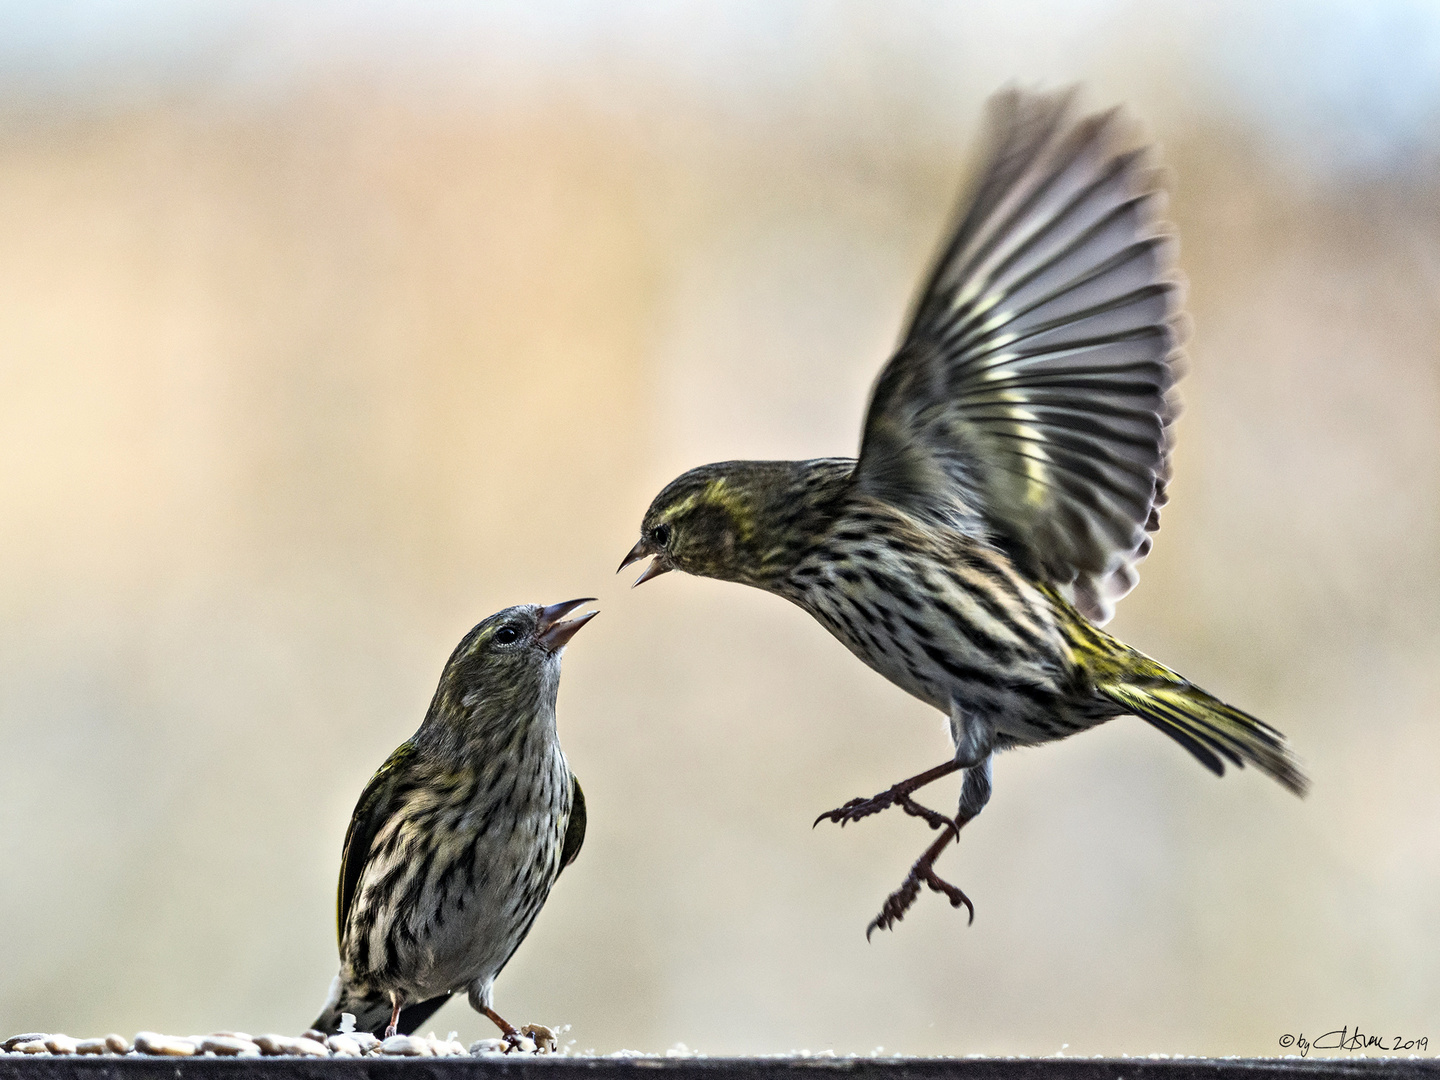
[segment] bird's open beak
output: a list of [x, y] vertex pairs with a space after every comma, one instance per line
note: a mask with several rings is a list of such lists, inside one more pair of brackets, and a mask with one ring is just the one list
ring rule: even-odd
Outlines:
[[665, 560], [663, 553], [654, 548], [648, 540], [642, 537], [630, 551], [617, 569], [617, 573], [637, 561], [648, 556], [655, 556], [651, 563], [634, 583], [633, 587], [673, 569]]
[[564, 616], [584, 604], [591, 602], [596, 598], [581, 598], [555, 604], [542, 608], [539, 617], [537, 632], [537, 640], [552, 653], [562, 649], [574, 635], [581, 628], [599, 612], [591, 611], [574, 620], [562, 621]]

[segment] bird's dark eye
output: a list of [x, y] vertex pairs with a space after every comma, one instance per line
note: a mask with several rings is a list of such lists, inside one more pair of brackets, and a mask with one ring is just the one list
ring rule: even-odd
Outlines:
[[661, 523], [654, 526], [651, 531], [651, 537], [653, 542], [658, 546], [664, 547], [669, 541], [671, 534], [671, 526], [667, 523]]
[[495, 632], [494, 639], [498, 644], [509, 644], [514, 642], [519, 638], [520, 634], [519, 630], [515, 627], [510, 625], [506, 625], [501, 627]]

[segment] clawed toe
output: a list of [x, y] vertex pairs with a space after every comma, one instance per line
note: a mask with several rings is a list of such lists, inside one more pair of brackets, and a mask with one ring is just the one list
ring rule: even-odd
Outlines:
[[927, 822], [933, 830], [951, 826], [958, 831], [959, 826], [955, 819], [950, 818], [916, 802], [907, 795], [898, 797], [898, 804], [909, 815], [921, 818]]
[[867, 926], [866, 937], [868, 942], [875, 929], [889, 930], [898, 922], [902, 920], [905, 913], [918, 897], [920, 882], [919, 878], [912, 872], [906, 878], [899, 889], [889, 895], [884, 903], [880, 912]]
[[[866, 927], [867, 942], [875, 929], [889, 930], [902, 919], [917, 898], [922, 884], [946, 896], [953, 907], [958, 908], [963, 905], [969, 913], [968, 925], [974, 921], [974, 906], [962, 890], [939, 877], [934, 870], [934, 863], [951, 839], [958, 840], [960, 828], [964, 821], [943, 820], [945, 832], [931, 844], [914, 864], [899, 888], [888, 896], [879, 913]], [[935, 813], [917, 805], [913, 811], [907, 806], [907, 811], [923, 817]]]
[[[933, 830], [944, 830], [914, 864], [899, 888], [887, 897], [878, 915], [867, 925], [866, 936], [868, 941], [876, 928], [888, 930], [901, 920], [918, 897], [922, 884], [946, 896], [953, 908], [966, 907], [972, 925], [975, 907], [962, 890], [939, 877], [933, 870], [934, 863], [950, 840], [958, 838], [961, 827], [975, 815], [984, 802], [983, 796], [972, 806], [962, 798], [961, 813], [955, 817], [948, 817], [915, 801], [911, 796], [919, 788], [962, 767], [957, 761], [950, 761], [892, 786], [887, 790], [869, 798], [854, 798], [837, 808], [823, 813], [816, 818], [813, 827], [826, 820], [842, 825], [879, 813], [893, 806], [899, 806], [908, 815], [923, 819]], [[967, 786], [971, 776], [967, 772]]]
[[829, 820], [843, 826], [848, 823], [883, 811], [896, 803], [897, 798], [893, 790], [868, 798], [853, 798], [840, 807], [823, 813], [816, 818], [811, 828], [817, 826], [821, 821]]
[[973, 904], [963, 891], [956, 886], [943, 880], [932, 869], [926, 871], [924, 876], [926, 884], [934, 891], [944, 894], [950, 901], [952, 907], [957, 908], [963, 906], [967, 909], [968, 917], [967, 925], [973, 925], [974, 917], [974, 908]]
[[928, 867], [917, 873], [913, 869], [898, 889], [887, 897], [879, 914], [866, 927], [867, 942], [875, 929], [889, 930], [902, 919], [918, 897], [922, 882], [931, 889], [946, 896], [954, 908], [963, 906], [967, 909], [969, 917], [967, 925], [974, 924], [974, 905], [962, 890], [939, 877], [932, 869]]

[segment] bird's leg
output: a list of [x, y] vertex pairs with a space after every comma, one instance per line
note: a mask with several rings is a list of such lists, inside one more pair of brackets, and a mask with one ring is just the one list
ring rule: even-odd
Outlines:
[[482, 1005], [478, 1009], [493, 1022], [500, 1030], [505, 1040], [513, 1049], [518, 1048], [521, 1033], [493, 1009], [487, 1005]]
[[966, 907], [969, 914], [968, 924], [973, 924], [974, 906], [962, 890], [939, 877], [934, 870], [934, 863], [952, 838], [958, 842], [960, 828], [979, 814], [988, 800], [991, 790], [991, 756], [987, 755], [982, 761], [966, 770], [956, 817], [945, 825], [942, 835], [929, 845], [914, 864], [899, 888], [887, 897], [879, 914], [866, 928], [867, 941], [876, 928], [888, 930], [900, 921], [917, 898], [922, 884], [947, 896], [953, 908]]
[[995, 737], [994, 729], [990, 721], [978, 713], [964, 711], [958, 702], [952, 702], [950, 714], [950, 728], [956, 751], [953, 759], [900, 782], [873, 797], [852, 799], [840, 807], [822, 814], [815, 820], [814, 826], [827, 819], [842, 825], [876, 813], [898, 804], [907, 814], [924, 819], [934, 830], [953, 825], [957, 833], [964, 821], [947, 817], [917, 803], [910, 796], [916, 790], [956, 771], [973, 767], [990, 757]]
[[918, 896], [922, 883], [949, 896], [953, 907], [966, 906], [973, 923], [974, 912], [973, 905], [961, 890], [940, 878], [933, 870], [934, 863], [946, 845], [953, 839], [958, 841], [959, 829], [955, 822], [945, 826], [941, 836], [929, 845], [912, 867], [899, 889], [889, 895], [883, 905], [879, 915], [868, 924], [866, 931], [867, 942], [876, 927], [888, 930], [901, 919]]
[[399, 991], [392, 991], [390, 995], [392, 1002], [392, 1012], [390, 1021], [385, 1030], [384, 1038], [389, 1038], [397, 1034], [398, 1022], [404, 1002], [404, 995]]
[[911, 793], [924, 786], [964, 767], [963, 761], [951, 760], [900, 782], [885, 791], [869, 798], [854, 798], [837, 808], [821, 814], [815, 821], [815, 825], [826, 819], [842, 825], [878, 813], [894, 805], [899, 805], [909, 814], [925, 819], [933, 829], [955, 824], [952, 820], [915, 802], [910, 797]]

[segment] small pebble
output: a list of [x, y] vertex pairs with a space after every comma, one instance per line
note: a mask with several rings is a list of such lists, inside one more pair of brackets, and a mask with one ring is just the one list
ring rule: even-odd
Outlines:
[[317, 1042], [324, 1043], [327, 1037], [327, 1033], [319, 1031], [318, 1029], [311, 1028], [302, 1033], [302, 1037]]
[[263, 1034], [253, 1037], [252, 1041], [257, 1044], [262, 1054], [270, 1056], [282, 1055], [286, 1053], [286, 1047], [290, 1041], [290, 1037], [274, 1034]]
[[82, 1055], [101, 1055], [110, 1051], [104, 1038], [92, 1038], [78, 1041], [76, 1047], [76, 1053]]
[[232, 1056], [244, 1054], [260, 1055], [260, 1047], [252, 1040], [225, 1034], [215, 1034], [201, 1038], [198, 1045], [201, 1052], [213, 1053], [220, 1056]]
[[151, 1032], [141, 1032], [136, 1035], [134, 1042], [135, 1049], [142, 1054], [161, 1056], [193, 1056], [196, 1052], [196, 1044], [186, 1039], [180, 1039]]
[[13, 1047], [14, 1051], [21, 1053], [30, 1054], [48, 1053], [49, 1051], [44, 1039], [34, 1039], [18, 1043]]
[[46, 1048], [53, 1054], [70, 1055], [76, 1053], [77, 1045], [77, 1040], [70, 1036], [58, 1032], [45, 1040]]
[[130, 1042], [124, 1037], [118, 1034], [112, 1033], [106, 1036], [104, 1041], [107, 1047], [112, 1053], [123, 1055], [129, 1053], [132, 1048]]
[[508, 1046], [504, 1040], [497, 1038], [480, 1039], [469, 1046], [469, 1053], [476, 1056], [494, 1054], [505, 1054], [508, 1050]]
[[350, 1035], [344, 1034], [337, 1034], [327, 1037], [326, 1044], [333, 1053], [342, 1056], [350, 1056], [357, 1057], [362, 1055], [362, 1049], [360, 1043]]
[[34, 1033], [33, 1032], [13, 1036], [5, 1040], [0, 1046], [6, 1051], [12, 1051], [16, 1049], [20, 1043], [36, 1041], [42, 1042], [49, 1037], [49, 1033]]
[[386, 1055], [399, 1056], [432, 1056], [432, 1051], [426, 1039], [405, 1035], [398, 1034], [386, 1039], [380, 1044], [379, 1052]]

